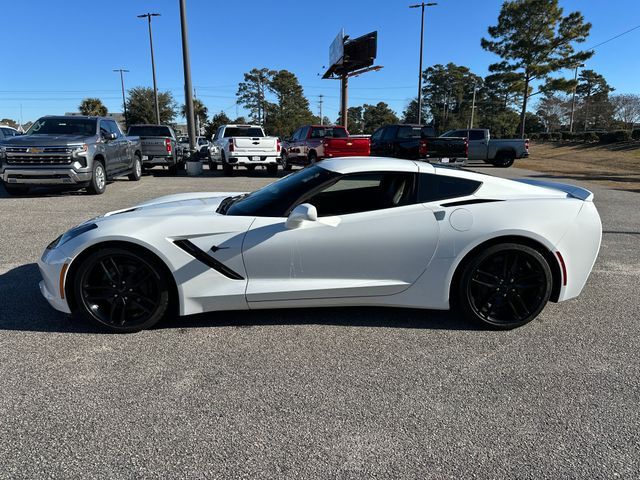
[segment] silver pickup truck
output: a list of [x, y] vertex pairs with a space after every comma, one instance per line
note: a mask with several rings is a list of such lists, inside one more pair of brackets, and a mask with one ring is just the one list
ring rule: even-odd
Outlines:
[[441, 135], [441, 137], [468, 137], [468, 160], [482, 160], [486, 163], [492, 164], [498, 167], [506, 168], [512, 166], [515, 159], [526, 158], [529, 154], [529, 139], [491, 139], [489, 129], [458, 129], [448, 131]]
[[164, 125], [142, 124], [140, 125], [131, 125], [128, 130], [127, 135], [139, 137], [142, 145], [143, 167], [148, 168], [158, 165], [168, 166], [170, 174], [176, 174], [179, 168], [184, 161], [183, 146], [179, 144], [175, 133], [171, 127]]
[[31, 186], [42, 185], [60, 185], [86, 189], [90, 194], [104, 194], [107, 181], [126, 174], [130, 180], [137, 181], [142, 177], [142, 160], [140, 140], [136, 137], [124, 136], [115, 120], [107, 118], [83, 116], [46, 116], [37, 120], [26, 133], [0, 142], [0, 177], [7, 192], [15, 195], [27, 193]]

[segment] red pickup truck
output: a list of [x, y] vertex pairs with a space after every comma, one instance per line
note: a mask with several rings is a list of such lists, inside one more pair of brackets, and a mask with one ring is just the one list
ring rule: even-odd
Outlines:
[[283, 142], [281, 153], [282, 166], [284, 170], [290, 170], [292, 165], [301, 165], [305, 166], [326, 158], [357, 156], [370, 156], [370, 145], [369, 138], [355, 137], [350, 137], [348, 132], [343, 126], [315, 125], [306, 125], [296, 130], [291, 137]]

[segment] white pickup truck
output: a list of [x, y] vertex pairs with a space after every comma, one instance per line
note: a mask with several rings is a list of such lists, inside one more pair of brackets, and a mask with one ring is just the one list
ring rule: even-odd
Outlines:
[[279, 162], [281, 146], [279, 138], [266, 136], [262, 127], [254, 125], [223, 125], [218, 128], [212, 140], [213, 144], [210, 150], [211, 156], [209, 166], [213, 171], [221, 163], [224, 175], [231, 175], [235, 167], [244, 166], [251, 172], [258, 166], [264, 166], [269, 174], [276, 174]]

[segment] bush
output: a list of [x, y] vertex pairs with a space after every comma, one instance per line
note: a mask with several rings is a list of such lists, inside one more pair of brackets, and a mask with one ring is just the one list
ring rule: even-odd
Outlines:
[[539, 134], [539, 139], [543, 141], [549, 141], [550, 139], [550, 135], [552, 135], [548, 132], [543, 132]]
[[558, 141], [562, 139], [562, 136], [560, 132], [553, 132], [549, 134], [549, 136], [551, 141]]
[[629, 141], [631, 138], [631, 133], [626, 130], [613, 130], [615, 131], [598, 133], [597, 134], [601, 143], [608, 144], [612, 143]]
[[572, 141], [576, 141], [584, 139], [583, 138], [583, 134], [579, 132], [570, 132], [566, 131], [564, 132], [560, 132], [562, 141], [563, 140]]
[[635, 140], [640, 140], [640, 129], [634, 129], [632, 132], [631, 137]]
[[531, 140], [539, 140], [541, 134], [539, 133], [532, 133], [528, 135], [528, 138]]
[[599, 135], [594, 132], [585, 132], [581, 135], [583, 136], [583, 141], [586, 142], [598, 142], [599, 140]]

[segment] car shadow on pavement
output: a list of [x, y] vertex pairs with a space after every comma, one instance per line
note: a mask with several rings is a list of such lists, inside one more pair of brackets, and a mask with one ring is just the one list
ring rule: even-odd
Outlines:
[[87, 196], [87, 192], [83, 189], [78, 190], [68, 186], [43, 186], [31, 187], [27, 193], [15, 195], [9, 194], [6, 190], [3, 185], [0, 188], [0, 199], [40, 198], [49, 197], [72, 196]]
[[[319, 325], [364, 327], [466, 330], [477, 330], [481, 329], [454, 314], [444, 311], [379, 307], [328, 307], [241, 311], [224, 311], [167, 319], [158, 325], [157, 329], [172, 329], [218, 327], [229, 327], [248, 328], [258, 326], [283, 325]], [[54, 310], [41, 295], [38, 285], [41, 278], [36, 264], [32, 263], [13, 268], [0, 276], [0, 330], [82, 334], [104, 332], [99, 327]]]

